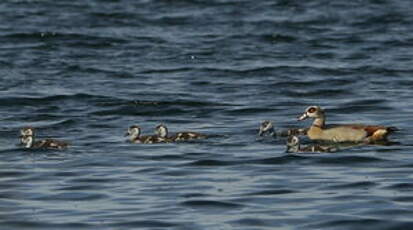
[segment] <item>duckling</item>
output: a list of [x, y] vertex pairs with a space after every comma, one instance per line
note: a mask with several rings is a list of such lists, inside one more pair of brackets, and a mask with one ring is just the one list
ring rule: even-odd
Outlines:
[[168, 142], [174, 142], [175, 140], [174, 141], [174, 136], [168, 136], [168, 128], [163, 124], [159, 124], [159, 125], [155, 127], [155, 135], [161, 138], [163, 138]]
[[164, 138], [170, 142], [181, 141], [191, 140], [196, 139], [200, 139], [207, 138], [207, 135], [202, 134], [194, 132], [179, 132], [171, 136], [168, 136], [168, 129], [165, 124], [161, 124], [157, 126], [155, 130], [156, 135], [161, 138]]
[[34, 128], [30, 127], [25, 127], [27, 128], [23, 128], [20, 130], [21, 136], [21, 140], [20, 138], [21, 144], [22, 144], [27, 148], [49, 149], [63, 149], [67, 148], [69, 144], [63, 141], [52, 139], [47, 139], [36, 141], [35, 140], [35, 135]]
[[267, 133], [271, 136], [275, 137], [278, 136], [284, 137], [294, 135], [306, 135], [307, 129], [294, 129], [296, 128], [285, 130], [281, 130], [276, 132], [274, 129], [273, 123], [272, 122], [268, 120], [265, 120], [261, 123], [258, 135], [261, 136], [262, 136]]
[[141, 128], [140, 127], [136, 125], [133, 125], [129, 127], [124, 137], [129, 136], [129, 141], [133, 143], [138, 143], [149, 144], [166, 142], [166, 139], [155, 135], [149, 136], [140, 136], [141, 132]]
[[264, 120], [260, 125], [260, 126], [258, 134], [259, 136], [263, 136], [266, 132], [267, 133], [271, 136], [276, 136], [276, 135], [272, 122], [267, 120]]
[[326, 152], [335, 152], [339, 150], [335, 147], [331, 146], [313, 145], [310, 145], [302, 147], [300, 144], [300, 141], [298, 137], [293, 135], [291, 136], [289, 136], [287, 140], [287, 148], [286, 152], [290, 153], [307, 152], [315, 152], [319, 153]]
[[301, 121], [310, 118], [314, 118], [314, 121], [311, 126], [308, 130], [307, 134], [310, 139], [315, 140], [320, 140], [338, 142], [357, 142], [372, 143], [386, 140], [388, 135], [393, 132], [399, 130], [394, 127], [390, 127], [370, 125], [353, 124], [333, 125], [325, 125], [325, 112], [321, 107], [317, 106], [309, 106], [305, 111], [305, 112], [297, 119]]

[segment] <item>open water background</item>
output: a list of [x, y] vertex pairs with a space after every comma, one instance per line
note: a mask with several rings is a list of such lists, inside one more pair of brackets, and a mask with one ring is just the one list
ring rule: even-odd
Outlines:
[[[401, 0], [363, 0], [349, 1], [311, 0], [307, 1], [197, 0], [71, 0], [3, 0], [0, 6], [0, 229], [97, 229], [102, 230], [131, 229], [409, 229], [413, 224], [413, 115], [413, 2]], [[273, 120], [277, 128], [309, 126], [309, 122], [297, 123], [296, 118], [308, 105], [321, 105], [327, 110], [328, 122], [381, 124], [399, 127], [401, 131], [391, 137], [398, 145], [357, 147], [330, 154], [286, 154], [284, 139], [257, 138], [256, 133], [260, 122], [265, 119]], [[217, 136], [206, 140], [183, 143], [140, 145], [126, 143], [123, 135], [127, 127], [135, 123], [143, 127], [144, 134], [152, 134], [154, 126], [163, 121], [171, 131], [191, 130]], [[53, 137], [71, 142], [73, 147], [65, 151], [25, 150], [18, 146], [19, 129], [27, 124], [37, 128], [39, 138]]]

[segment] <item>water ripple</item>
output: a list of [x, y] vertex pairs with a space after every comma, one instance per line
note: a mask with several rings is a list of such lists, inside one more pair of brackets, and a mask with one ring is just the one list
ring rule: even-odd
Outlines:
[[190, 201], [186, 201], [181, 203], [181, 205], [188, 206], [192, 208], [200, 208], [219, 209], [226, 209], [241, 208], [244, 206], [242, 205], [230, 202], [217, 201], [209, 200], [192, 200]]
[[[412, 222], [412, 146], [413, 113], [411, 52], [413, 15], [411, 1], [313, 1], [181, 0], [62, 1], [7, 0], [0, 3], [0, 26], [0, 77], [0, 225], [5, 229], [197, 229], [321, 229], [408, 229]], [[261, 120], [273, 120], [276, 129], [306, 128], [311, 122], [297, 122], [296, 117], [310, 105], [320, 105], [325, 109], [329, 123], [365, 123], [399, 127], [400, 131], [391, 136], [389, 145], [343, 146], [337, 153], [285, 153], [285, 137], [256, 137]], [[208, 134], [211, 138], [187, 142], [146, 145], [128, 143], [122, 135], [131, 124], [140, 124], [143, 135], [152, 135], [158, 123], [165, 123], [173, 133], [188, 130]], [[55, 138], [71, 142], [71, 147], [63, 151], [25, 149], [19, 145], [19, 129], [25, 126], [36, 126], [38, 139]], [[314, 144], [309, 138], [302, 137], [303, 145]]]

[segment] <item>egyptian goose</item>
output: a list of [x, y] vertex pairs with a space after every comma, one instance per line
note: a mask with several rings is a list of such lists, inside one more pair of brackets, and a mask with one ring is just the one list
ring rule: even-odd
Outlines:
[[320, 140], [338, 142], [358, 142], [373, 143], [379, 141], [385, 141], [387, 136], [398, 128], [393, 127], [375, 126], [371, 125], [349, 124], [325, 125], [325, 115], [324, 110], [317, 106], [309, 106], [306, 110], [298, 119], [300, 120], [304, 120], [308, 118], [314, 118], [314, 121], [309, 129], [308, 128], [307, 135], [311, 140]]
[[207, 138], [207, 135], [201, 134], [202, 133], [190, 132], [179, 132], [171, 136], [168, 136], [168, 129], [165, 124], [161, 124], [156, 127], [155, 132], [158, 137], [163, 138], [170, 142], [180, 141], [184, 141], [196, 139], [200, 139]]
[[306, 129], [297, 129], [293, 128], [293, 129], [275, 131], [274, 128], [272, 121], [266, 120], [260, 124], [260, 126], [258, 134], [260, 136], [266, 135], [264, 134], [269, 133], [267, 134], [274, 137], [278, 136], [285, 137], [293, 135], [306, 135]]
[[131, 143], [135, 143], [150, 144], [166, 142], [166, 139], [155, 135], [149, 136], [140, 136], [141, 132], [141, 128], [140, 127], [136, 125], [133, 125], [129, 127], [124, 137], [129, 136], [129, 140]]
[[296, 136], [289, 136], [287, 140], [287, 148], [286, 152], [289, 153], [307, 152], [307, 153], [311, 152], [315, 152], [319, 153], [324, 152], [336, 152], [338, 149], [335, 147], [331, 146], [315, 145], [302, 146], [301, 147], [299, 138]]
[[52, 139], [47, 139], [36, 141], [35, 140], [35, 133], [34, 128], [30, 127], [25, 127], [27, 128], [23, 128], [20, 130], [21, 136], [21, 140], [20, 138], [21, 143], [26, 147], [24, 148], [43, 149], [63, 149], [67, 148], [69, 144], [63, 141]]

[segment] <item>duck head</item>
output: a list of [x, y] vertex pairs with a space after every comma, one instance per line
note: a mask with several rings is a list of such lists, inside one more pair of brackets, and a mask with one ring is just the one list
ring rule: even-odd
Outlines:
[[125, 135], [125, 137], [129, 136], [130, 138], [131, 139], [135, 139], [139, 137], [141, 132], [141, 131], [140, 127], [136, 125], [133, 125], [129, 127]]
[[167, 127], [163, 124], [161, 124], [157, 126], [155, 130], [155, 133], [158, 137], [165, 138], [168, 136], [168, 131]]
[[300, 148], [300, 142], [298, 137], [296, 136], [289, 136], [287, 140], [287, 152], [298, 152]]
[[268, 132], [270, 133], [274, 133], [274, 129], [273, 125], [271, 121], [266, 120], [261, 123], [258, 135], [261, 136], [262, 136], [266, 133]]
[[319, 118], [323, 118], [324, 116], [324, 110], [320, 108], [322, 107], [316, 106], [309, 106], [305, 111], [299, 118], [298, 116], [298, 120], [302, 121], [308, 118], [315, 118], [315, 119]]
[[30, 127], [25, 127], [21, 129], [20, 132], [21, 136], [34, 136], [34, 128]]

